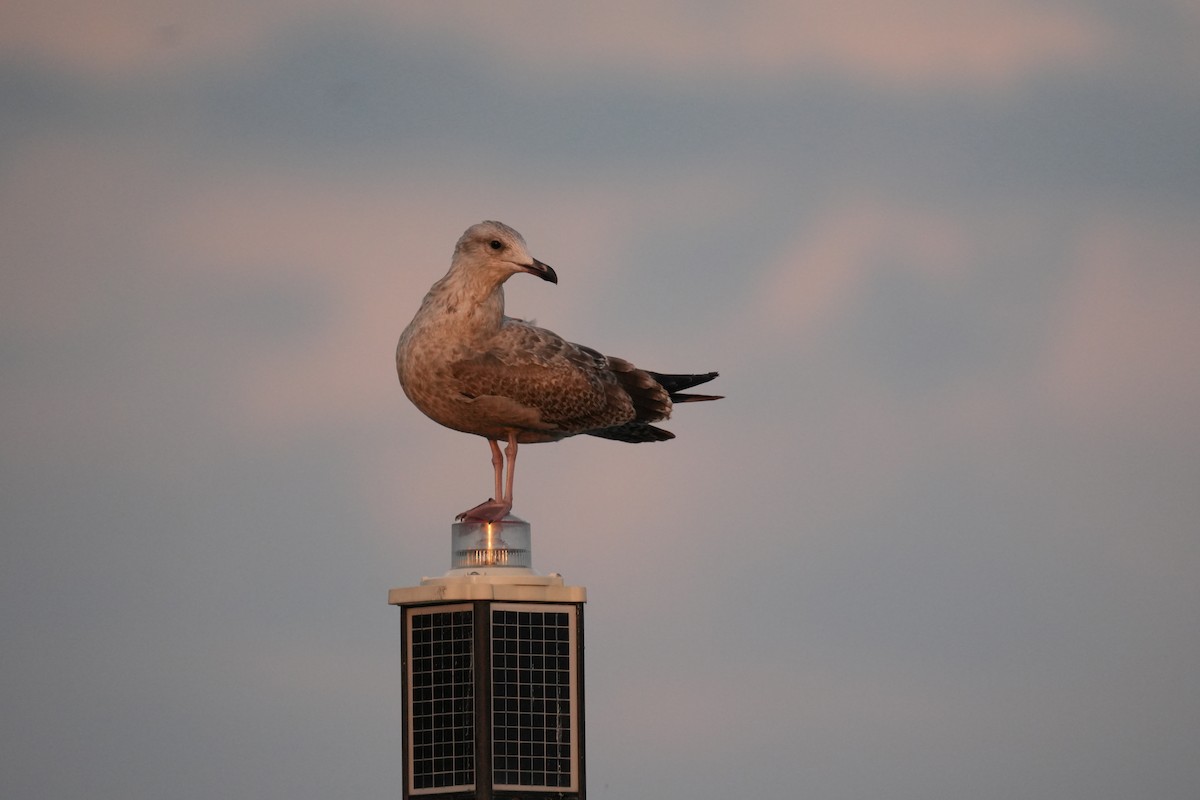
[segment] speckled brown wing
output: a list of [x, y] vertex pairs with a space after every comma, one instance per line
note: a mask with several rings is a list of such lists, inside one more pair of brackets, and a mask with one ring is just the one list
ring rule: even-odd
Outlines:
[[516, 320], [507, 320], [485, 351], [472, 358], [451, 365], [451, 373], [459, 383], [459, 391], [468, 398], [488, 396], [504, 397], [539, 412], [542, 422], [556, 426], [565, 436], [620, 425], [636, 418], [634, 404], [616, 374], [609, 368], [608, 359], [596, 351], [569, 343], [553, 332]]

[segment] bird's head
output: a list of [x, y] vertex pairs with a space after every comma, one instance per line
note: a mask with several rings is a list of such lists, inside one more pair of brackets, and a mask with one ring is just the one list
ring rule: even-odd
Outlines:
[[464, 232], [455, 247], [452, 268], [466, 270], [476, 274], [488, 274], [499, 284], [517, 272], [526, 272], [553, 283], [557, 283], [557, 275], [553, 268], [529, 255], [523, 238], [520, 233], [505, 224], [494, 221], [485, 221], [472, 226]]

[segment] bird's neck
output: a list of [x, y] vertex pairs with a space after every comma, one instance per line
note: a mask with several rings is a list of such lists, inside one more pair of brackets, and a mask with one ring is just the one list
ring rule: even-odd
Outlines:
[[504, 294], [502, 285], [456, 279], [457, 275], [451, 274], [442, 279], [443, 286], [432, 290], [429, 297], [439, 304], [446, 319], [456, 326], [485, 334], [489, 334], [499, 329], [504, 315]]

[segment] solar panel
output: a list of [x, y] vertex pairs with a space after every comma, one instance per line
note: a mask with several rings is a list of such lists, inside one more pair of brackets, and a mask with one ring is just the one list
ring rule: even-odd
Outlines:
[[[580, 793], [580, 671], [577, 636], [578, 607], [572, 604], [478, 602], [406, 608], [408, 781], [408, 795], [441, 795], [475, 791], [481, 776], [491, 775], [491, 787], [497, 790], [543, 791], [558, 796]], [[477, 731], [475, 721], [490, 714], [491, 730]], [[490, 641], [490, 652], [475, 652], [476, 646]]]
[[413, 791], [442, 791], [453, 788], [472, 788], [475, 781], [474, 744], [473, 613], [470, 605], [443, 608], [432, 612], [413, 611], [409, 619], [410, 689], [410, 780]]
[[572, 658], [574, 652], [575, 608], [571, 606], [546, 606], [526, 604], [495, 604], [492, 608], [492, 707], [493, 781], [497, 788], [540, 788], [570, 790], [575, 787], [574, 750], [576, 739], [576, 684]]

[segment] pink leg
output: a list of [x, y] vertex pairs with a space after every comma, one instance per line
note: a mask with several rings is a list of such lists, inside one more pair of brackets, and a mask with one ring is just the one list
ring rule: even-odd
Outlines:
[[502, 475], [504, 459], [497, 441], [489, 439], [488, 441], [492, 454], [492, 463], [494, 470], [494, 484], [495, 488], [493, 498], [498, 500], [503, 498], [502, 491]]
[[494, 440], [488, 440], [492, 453], [492, 463], [494, 470], [495, 496], [487, 501], [458, 515], [457, 520], [464, 521], [495, 522], [503, 519], [511, 511], [512, 501], [513, 467], [516, 451], [516, 433], [511, 433], [508, 438], [508, 446], [505, 451], [509, 457], [507, 476], [502, 490], [502, 474], [504, 470], [504, 456], [498, 443]]
[[[513, 491], [515, 467], [515, 463], [518, 447], [515, 432], [510, 432], [508, 438], [508, 443], [504, 454], [507, 456], [507, 470], [503, 500], [508, 503], [511, 509], [513, 498]], [[494, 441], [493, 445], [499, 453], [499, 447]], [[497, 472], [497, 480], [499, 476]]]

